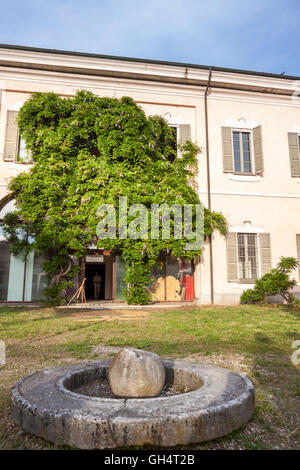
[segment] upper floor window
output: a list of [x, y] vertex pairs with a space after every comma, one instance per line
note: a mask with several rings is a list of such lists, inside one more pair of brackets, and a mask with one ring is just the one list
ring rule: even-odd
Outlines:
[[25, 141], [23, 137], [19, 135], [18, 143], [17, 156], [17, 161], [22, 162], [28, 162], [31, 160], [29, 152], [26, 149], [26, 145]]
[[6, 126], [6, 130], [4, 146], [4, 155], [3, 157], [4, 161], [13, 162], [21, 162], [26, 163], [31, 161], [30, 153], [26, 151], [26, 147], [24, 139], [20, 136], [17, 122], [17, 118], [18, 112], [13, 110], [7, 110]]
[[251, 174], [252, 172], [251, 155], [250, 132], [245, 132], [233, 131], [233, 141], [234, 163], [234, 173], [246, 173]]
[[291, 176], [294, 177], [300, 177], [300, 135], [297, 133], [288, 133], [288, 138], [289, 150], [290, 158]]
[[172, 135], [172, 139], [170, 143], [171, 150], [170, 155], [172, 162], [178, 155], [178, 147], [177, 149], [178, 143], [178, 126], [172, 125], [168, 126], [170, 127]]
[[264, 166], [263, 161], [262, 130], [261, 125], [250, 130], [236, 129], [229, 127], [222, 127], [223, 168], [224, 173], [236, 173], [240, 175], [262, 175]]
[[168, 152], [168, 158], [173, 162], [175, 158], [180, 157], [181, 153], [180, 147], [185, 144], [187, 140], [191, 141], [191, 125], [187, 124], [171, 124], [170, 122], [169, 127], [171, 131], [171, 139], [168, 140], [167, 145], [169, 149]]

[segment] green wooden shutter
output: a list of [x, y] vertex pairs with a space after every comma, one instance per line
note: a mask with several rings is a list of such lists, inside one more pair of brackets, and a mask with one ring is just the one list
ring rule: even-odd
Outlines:
[[237, 240], [237, 234], [235, 233], [228, 233], [227, 236], [227, 278], [229, 282], [234, 282], [238, 281], [238, 263]]
[[288, 133], [289, 154], [290, 156], [291, 176], [294, 177], [299, 177], [300, 175], [300, 160], [299, 141], [299, 137], [297, 133]]
[[179, 125], [179, 143], [180, 145], [184, 145], [185, 144], [187, 140], [191, 140], [191, 126], [186, 124], [183, 124]]
[[233, 154], [232, 133], [232, 129], [229, 127], [223, 127], [221, 128], [222, 134], [222, 139], [223, 161], [223, 171], [226, 172], [232, 173], [234, 171], [233, 164]]
[[6, 134], [5, 138], [4, 155], [4, 161], [15, 161], [17, 158], [18, 147], [19, 135], [18, 126], [16, 120], [18, 112], [16, 111], [12, 111], [8, 110], [7, 113]]
[[298, 271], [299, 269], [299, 279], [300, 277], [300, 234], [298, 234], [296, 235], [297, 251], [297, 258], [299, 266]]
[[257, 174], [262, 173], [264, 169], [263, 160], [262, 136], [262, 130], [261, 126], [259, 126], [253, 129], [254, 158], [255, 164], [255, 173]]
[[261, 275], [263, 275], [270, 271], [271, 267], [271, 253], [270, 238], [270, 234], [268, 233], [262, 233], [258, 236], [260, 236], [260, 247], [261, 267]]

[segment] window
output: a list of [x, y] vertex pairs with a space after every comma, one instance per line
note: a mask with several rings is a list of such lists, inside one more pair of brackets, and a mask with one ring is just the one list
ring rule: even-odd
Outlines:
[[[0, 301], [28, 301], [41, 299], [43, 290], [48, 284], [47, 277], [41, 266], [43, 258], [36, 255], [34, 251], [29, 252], [25, 260], [23, 252], [16, 256], [10, 252], [9, 244], [5, 238], [1, 224], [2, 218], [8, 213], [15, 209], [15, 200], [10, 200], [0, 208], [0, 294]], [[27, 236], [24, 231], [20, 230], [18, 234], [21, 237]]]
[[257, 243], [257, 234], [253, 233], [237, 233], [238, 251], [238, 276], [239, 280], [246, 281], [253, 281], [257, 279], [258, 275], [258, 269], [257, 254], [258, 250]]
[[233, 137], [234, 166], [234, 173], [250, 174], [252, 173], [251, 154], [251, 143], [250, 145], [251, 136], [250, 132], [233, 131], [232, 137]]
[[152, 294], [153, 300], [160, 301], [190, 301], [194, 300], [194, 264], [189, 260], [182, 258], [170, 256], [167, 256], [161, 260], [161, 264], [152, 267], [151, 272], [154, 279], [152, 281], [148, 286], [149, 290]]
[[22, 162], [30, 162], [31, 158], [29, 153], [26, 149], [26, 144], [24, 138], [21, 136], [19, 136], [18, 144], [17, 161]]
[[170, 127], [172, 135], [172, 138], [169, 144], [170, 148], [170, 151], [168, 157], [169, 160], [173, 161], [177, 158], [178, 154], [177, 146], [178, 144], [178, 127], [174, 125], [170, 125], [169, 127]]
[[169, 123], [169, 128], [171, 132], [165, 142], [166, 152], [165, 156], [169, 161], [173, 162], [176, 158], [181, 156], [181, 148], [187, 141], [191, 141], [191, 124], [173, 124]]

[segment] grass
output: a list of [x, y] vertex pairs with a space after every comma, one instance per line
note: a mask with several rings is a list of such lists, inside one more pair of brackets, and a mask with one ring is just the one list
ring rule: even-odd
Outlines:
[[12, 423], [9, 410], [11, 385], [21, 377], [39, 369], [84, 359], [94, 359], [99, 357], [91, 348], [96, 345], [115, 346], [130, 346], [150, 350], [164, 357], [181, 358], [220, 365], [246, 374], [256, 386], [256, 407], [254, 417], [244, 428], [229, 435], [211, 442], [182, 447], [186, 449], [300, 449], [300, 424], [299, 420], [300, 398], [300, 366], [293, 365], [291, 358], [293, 351], [292, 342], [300, 338], [300, 311], [283, 306], [237, 306], [233, 307], [183, 307], [179, 309], [152, 310], [142, 316], [135, 312], [135, 318], [124, 321], [120, 313], [126, 310], [108, 312], [96, 312], [62, 309], [52, 309], [0, 308], [0, 339], [6, 342], [7, 363], [0, 368], [0, 449], [46, 449], [58, 447], [24, 432]]

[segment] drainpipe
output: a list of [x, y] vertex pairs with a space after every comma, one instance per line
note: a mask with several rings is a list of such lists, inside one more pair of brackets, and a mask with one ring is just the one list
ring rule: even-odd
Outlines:
[[[207, 96], [210, 88], [212, 72], [212, 68], [210, 66], [208, 80], [204, 95], [205, 113], [205, 121], [206, 143], [206, 155], [207, 177], [207, 181], [208, 203], [208, 208], [211, 212], [211, 196], [210, 173], [210, 164], [209, 143], [209, 139], [208, 116], [208, 109]], [[210, 269], [210, 291], [211, 303], [214, 304], [214, 288], [213, 265], [213, 259], [212, 240], [212, 236], [210, 233], [209, 238], [209, 247]]]

